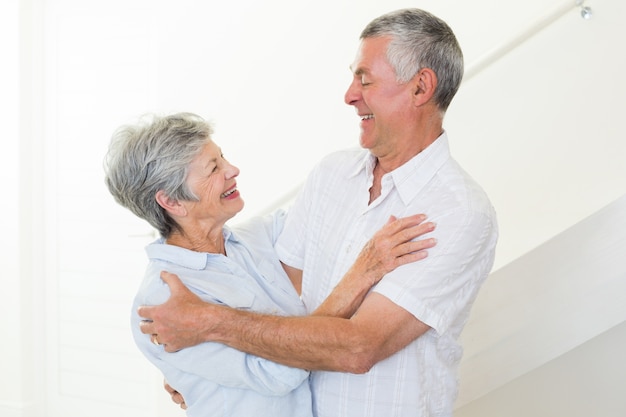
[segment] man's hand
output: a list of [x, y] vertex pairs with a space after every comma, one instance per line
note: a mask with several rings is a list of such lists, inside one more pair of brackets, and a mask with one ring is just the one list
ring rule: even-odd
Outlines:
[[170, 395], [172, 400], [175, 404], [179, 405], [181, 409], [186, 410], [187, 408], [185, 401], [182, 395], [168, 384], [164, 379], [164, 388]]
[[163, 304], [155, 306], [140, 306], [137, 313], [146, 320], [141, 321], [140, 328], [143, 334], [150, 335], [153, 343], [162, 344], [167, 352], [174, 352], [183, 348], [193, 346], [203, 342], [199, 328], [207, 324], [202, 322], [202, 311], [211, 305], [204, 302], [195, 294], [189, 290], [175, 274], [163, 271], [160, 276], [171, 289], [171, 297]]

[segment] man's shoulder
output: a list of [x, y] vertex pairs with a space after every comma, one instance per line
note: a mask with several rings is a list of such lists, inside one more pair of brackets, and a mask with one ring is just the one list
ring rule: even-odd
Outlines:
[[424, 199], [430, 201], [431, 209], [440, 215], [453, 214], [456, 218], [463, 213], [467, 216], [481, 218], [495, 219], [494, 209], [486, 191], [475, 178], [462, 167], [453, 158], [449, 158], [438, 170], [420, 195], [423, 203]]

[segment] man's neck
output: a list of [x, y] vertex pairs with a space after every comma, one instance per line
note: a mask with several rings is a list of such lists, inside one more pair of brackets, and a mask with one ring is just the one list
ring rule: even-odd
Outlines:
[[376, 164], [373, 171], [373, 181], [372, 185], [369, 190], [370, 195], [369, 204], [376, 200], [380, 196], [382, 189], [382, 178], [385, 174], [389, 172], [384, 169], [381, 165], [377, 158]]

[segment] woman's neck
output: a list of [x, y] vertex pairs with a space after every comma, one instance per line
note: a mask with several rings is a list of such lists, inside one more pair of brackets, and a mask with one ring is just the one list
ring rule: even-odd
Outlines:
[[218, 227], [214, 227], [208, 230], [204, 230], [200, 227], [186, 227], [181, 230], [176, 230], [166, 239], [166, 243], [184, 248], [190, 250], [198, 252], [216, 253], [226, 255], [224, 238], [223, 233], [223, 225]]

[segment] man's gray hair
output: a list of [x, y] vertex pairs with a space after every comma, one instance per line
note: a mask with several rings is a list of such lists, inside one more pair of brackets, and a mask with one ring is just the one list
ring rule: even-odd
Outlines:
[[446, 111], [461, 83], [464, 68], [462, 51], [452, 30], [443, 20], [425, 11], [413, 8], [399, 10], [380, 16], [368, 24], [361, 34], [360, 39], [382, 36], [392, 36], [387, 52], [387, 59], [395, 71], [398, 82], [406, 83], [423, 68], [431, 68], [437, 76], [438, 83], [434, 96], [435, 101], [442, 112]]
[[130, 210], [139, 217], [147, 221], [164, 237], [168, 237], [178, 226], [162, 207], [156, 201], [156, 193], [162, 189], [168, 197], [179, 200], [197, 201], [198, 199], [186, 184], [189, 165], [211, 139], [213, 132], [211, 125], [200, 117], [191, 113], [180, 113], [162, 117], [149, 115], [141, 117], [139, 124], [122, 126], [116, 130], [112, 137], [108, 152], [105, 159], [105, 183], [117, 202]]

